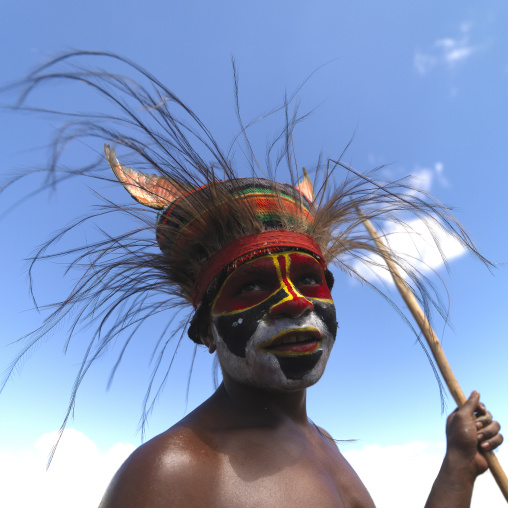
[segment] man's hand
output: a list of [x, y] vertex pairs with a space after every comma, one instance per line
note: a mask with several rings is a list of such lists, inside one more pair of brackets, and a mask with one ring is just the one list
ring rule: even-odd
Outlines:
[[485, 472], [488, 468], [487, 462], [480, 450], [493, 450], [503, 442], [503, 436], [499, 434], [500, 426], [498, 422], [492, 420], [492, 416], [486, 409], [484, 404], [480, 402], [480, 396], [478, 392], [474, 391], [464, 405], [456, 410], [448, 417], [446, 429], [447, 439], [447, 458], [452, 466], [470, 474], [473, 479]]
[[479, 393], [474, 391], [462, 407], [458, 408], [448, 417], [446, 429], [447, 441], [447, 449], [443, 464], [434, 484], [425, 508], [462, 508], [470, 506], [475, 478], [488, 469], [487, 461], [479, 450], [493, 450], [503, 442], [503, 436], [499, 434], [500, 424], [492, 420], [492, 416], [480, 401]]

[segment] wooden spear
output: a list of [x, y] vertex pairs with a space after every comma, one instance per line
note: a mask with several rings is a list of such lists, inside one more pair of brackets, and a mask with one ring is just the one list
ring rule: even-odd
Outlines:
[[[429, 346], [436, 363], [445, 382], [457, 405], [461, 406], [465, 403], [467, 399], [458, 382], [449, 364], [439, 341], [417, 300], [400, 274], [390, 254], [388, 249], [383, 242], [372, 224], [362, 212], [358, 208], [358, 214], [367, 230], [372, 238], [380, 254], [384, 260], [391, 274], [397, 288], [402, 297], [417, 323]], [[508, 479], [497, 458], [493, 451], [482, 451], [487, 461], [491, 472], [506, 500], [508, 501]]]

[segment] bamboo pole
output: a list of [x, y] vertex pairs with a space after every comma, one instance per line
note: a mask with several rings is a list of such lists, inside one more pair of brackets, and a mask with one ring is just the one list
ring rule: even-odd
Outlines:
[[[403, 299], [413, 316], [424, 336], [428, 344], [441, 374], [457, 405], [461, 406], [465, 403], [467, 399], [458, 382], [449, 364], [439, 341], [417, 300], [400, 274], [390, 254], [388, 249], [383, 242], [372, 224], [362, 212], [358, 210], [359, 215], [382, 257], [387, 265], [396, 286]], [[508, 502], [508, 479], [497, 458], [493, 451], [482, 451], [488, 463], [489, 468], [493, 476], [505, 498]]]

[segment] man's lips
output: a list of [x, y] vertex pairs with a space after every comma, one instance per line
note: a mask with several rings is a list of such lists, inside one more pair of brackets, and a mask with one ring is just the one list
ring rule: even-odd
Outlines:
[[316, 350], [321, 343], [321, 332], [317, 329], [313, 327], [302, 328], [286, 330], [276, 335], [276, 336], [260, 345], [260, 349], [272, 354], [299, 354], [310, 353]]

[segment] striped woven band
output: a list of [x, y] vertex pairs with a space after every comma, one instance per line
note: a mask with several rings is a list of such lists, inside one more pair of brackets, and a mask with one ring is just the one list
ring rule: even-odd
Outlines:
[[[275, 229], [280, 227], [282, 216], [286, 223], [299, 222], [305, 222], [311, 225], [314, 220], [310, 211], [311, 203], [292, 186], [285, 184], [279, 184], [263, 179], [244, 178], [240, 179], [218, 182], [214, 184], [229, 192], [231, 199], [240, 201], [246, 209], [251, 209], [265, 225], [267, 229]], [[185, 213], [181, 213], [180, 207], [182, 203], [191, 199], [197, 203], [203, 195], [203, 202], [207, 201], [211, 185], [207, 185], [190, 191], [177, 199], [163, 211], [158, 220], [158, 229], [162, 231], [165, 225], [170, 225], [178, 228], [178, 237], [171, 237], [171, 243], [177, 242], [181, 245], [191, 242], [200, 235], [200, 231], [210, 215], [210, 210], [204, 207], [198, 211], [191, 217]], [[213, 207], [229, 206], [230, 200], [214, 202]], [[158, 243], [162, 250], [164, 241], [163, 235], [158, 234]]]

